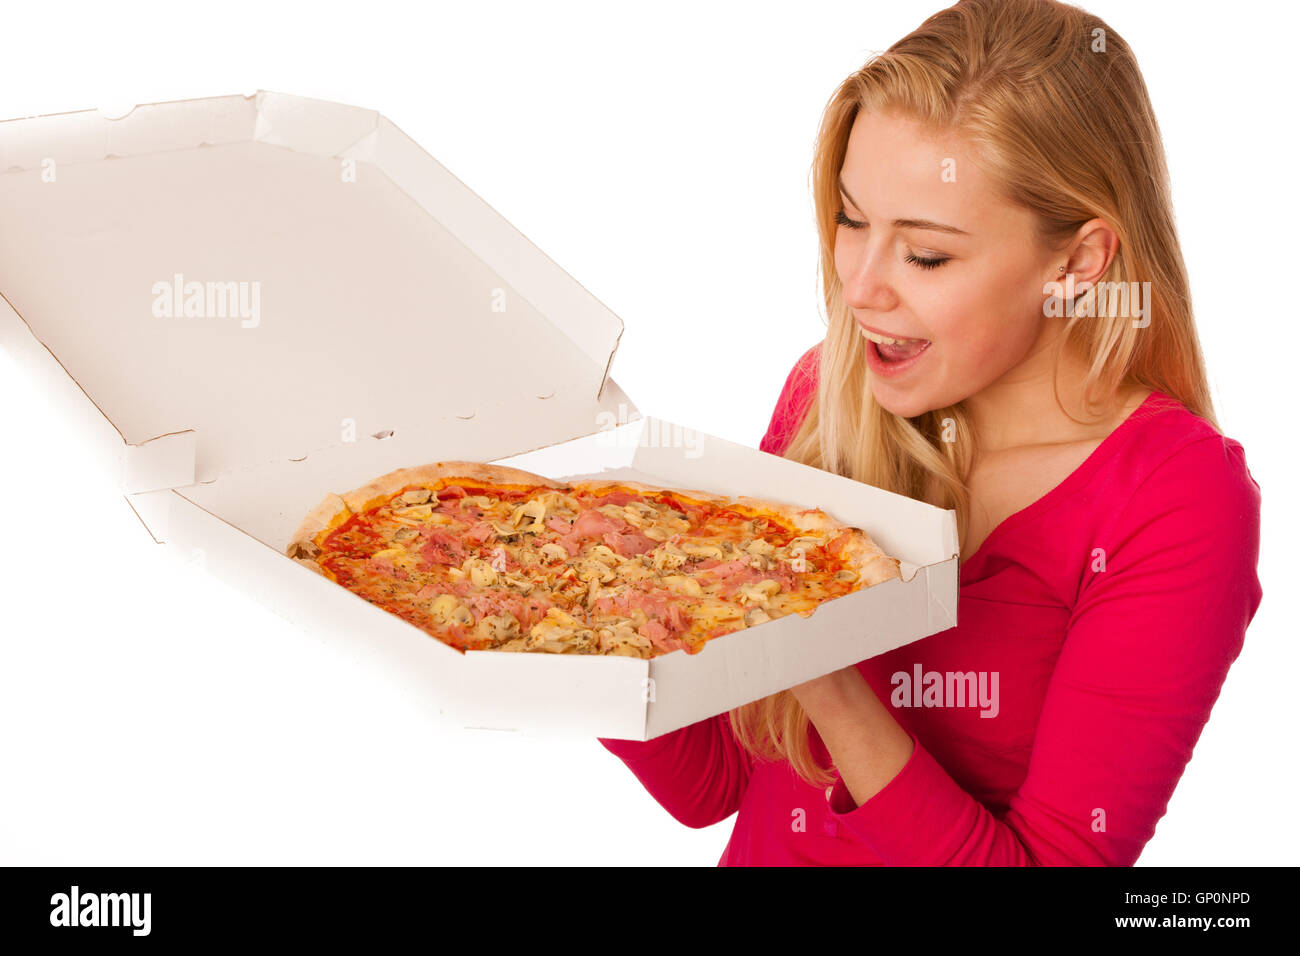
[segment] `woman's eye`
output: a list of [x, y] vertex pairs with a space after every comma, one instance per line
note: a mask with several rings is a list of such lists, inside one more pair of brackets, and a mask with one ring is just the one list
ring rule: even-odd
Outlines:
[[[923, 269], [932, 269], [937, 268], [947, 262], [949, 258], [925, 258], [909, 254], [904, 257], [907, 262]], [[848, 218], [843, 208], [836, 212], [834, 219], [836, 223], [855, 230], [864, 228], [866, 224]]]
[[865, 224], [848, 218], [844, 210], [840, 209], [835, 215], [835, 222], [851, 229], [858, 229], [863, 228]]
[[908, 262], [914, 264], [923, 269], [932, 269], [940, 266], [949, 261], [947, 258], [940, 258], [930, 259], [918, 257], [909, 254], [903, 258]]

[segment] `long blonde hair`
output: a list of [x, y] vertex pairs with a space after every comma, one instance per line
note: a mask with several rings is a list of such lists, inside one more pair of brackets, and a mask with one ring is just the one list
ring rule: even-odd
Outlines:
[[[1137, 328], [1129, 317], [1080, 319], [1079, 303], [1064, 328], [1063, 348], [1086, 360], [1085, 403], [1112, 401], [1124, 385], [1162, 391], [1217, 427], [1193, 318], [1186, 270], [1176, 233], [1166, 161], [1154, 112], [1133, 51], [1103, 20], [1074, 6], [1052, 0], [964, 0], [929, 17], [920, 27], [871, 59], [838, 87], [824, 111], [811, 170], [828, 329], [821, 347], [816, 395], [783, 456], [957, 512], [964, 539], [969, 503], [966, 484], [975, 452], [975, 437], [964, 401], [908, 419], [888, 412], [873, 401], [864, 364], [863, 341], [844, 301], [833, 260], [839, 174], [858, 110], [893, 112], [966, 137], [1006, 199], [1035, 212], [1042, 241], [1061, 246], [1088, 220], [1101, 217], [1117, 232], [1120, 247], [1100, 282], [1150, 283], [1148, 325]], [[761, 760], [788, 761], [803, 780], [822, 787], [834, 778], [811, 753], [808, 715], [788, 690], [729, 711], [730, 724], [738, 742]], [[957, 440], [938, 440], [945, 418]]]

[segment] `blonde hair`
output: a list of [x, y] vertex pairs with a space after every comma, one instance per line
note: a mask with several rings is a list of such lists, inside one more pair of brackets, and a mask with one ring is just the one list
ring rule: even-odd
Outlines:
[[[827, 105], [817, 137], [811, 175], [820, 245], [820, 273], [829, 325], [820, 351], [817, 392], [783, 456], [957, 512], [964, 539], [969, 504], [966, 486], [976, 439], [964, 401], [908, 419], [889, 413], [873, 400], [864, 364], [863, 341], [844, 301], [833, 260], [839, 177], [853, 123], [860, 110], [893, 112], [966, 137], [1006, 200], [1035, 212], [1041, 241], [1061, 248], [1084, 223], [1096, 217], [1107, 221], [1120, 239], [1118, 251], [1100, 282], [1150, 282], [1146, 327], [1137, 328], [1127, 315], [1110, 320], [1070, 314], [1061, 341], [1087, 364], [1084, 404], [1112, 402], [1122, 386], [1139, 386], [1163, 392], [1217, 427], [1193, 318], [1187, 276], [1175, 228], [1166, 160], [1149, 96], [1132, 50], [1106, 22], [1074, 6], [1052, 0], [963, 0], [933, 16], [842, 82]], [[812, 755], [807, 714], [788, 690], [729, 711], [731, 728], [739, 743], [761, 760], [786, 761], [809, 784], [824, 786], [834, 778]], [[955, 441], [938, 440], [945, 418], [955, 425]]]

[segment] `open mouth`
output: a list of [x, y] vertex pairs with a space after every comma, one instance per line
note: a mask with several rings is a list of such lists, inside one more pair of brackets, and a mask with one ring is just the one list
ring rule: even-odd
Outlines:
[[931, 345], [929, 340], [914, 338], [898, 338], [890, 337], [859, 327], [862, 335], [868, 342], [881, 362], [888, 365], [903, 363], [917, 357]]

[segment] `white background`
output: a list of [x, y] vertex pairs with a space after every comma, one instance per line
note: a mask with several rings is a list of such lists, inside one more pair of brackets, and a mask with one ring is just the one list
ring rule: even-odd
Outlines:
[[[271, 89], [381, 110], [626, 321], [612, 374], [646, 412], [756, 447], [790, 364], [823, 335], [807, 174], [820, 110], [840, 79], [939, 9], [939, 3], [712, 4], [223, 4], [5, 7], [0, 118]], [[115, 488], [4, 352], [0, 356], [0, 863], [57, 864], [414, 863], [716, 863], [733, 820], [697, 832], [675, 823], [595, 740], [546, 741], [497, 732], [440, 730], [365, 669], [155, 544]], [[1137, 49], [1171, 162], [1177, 217], [1222, 428], [1242, 443], [1264, 496], [1263, 604], [1185, 775], [1140, 864], [1297, 863], [1294, 622], [1296, 513], [1294, 405], [1285, 392], [1295, 381], [1293, 75], [1295, 7], [1270, 3], [1086, 3]], [[92, 544], [84, 578], [64, 555]]]

